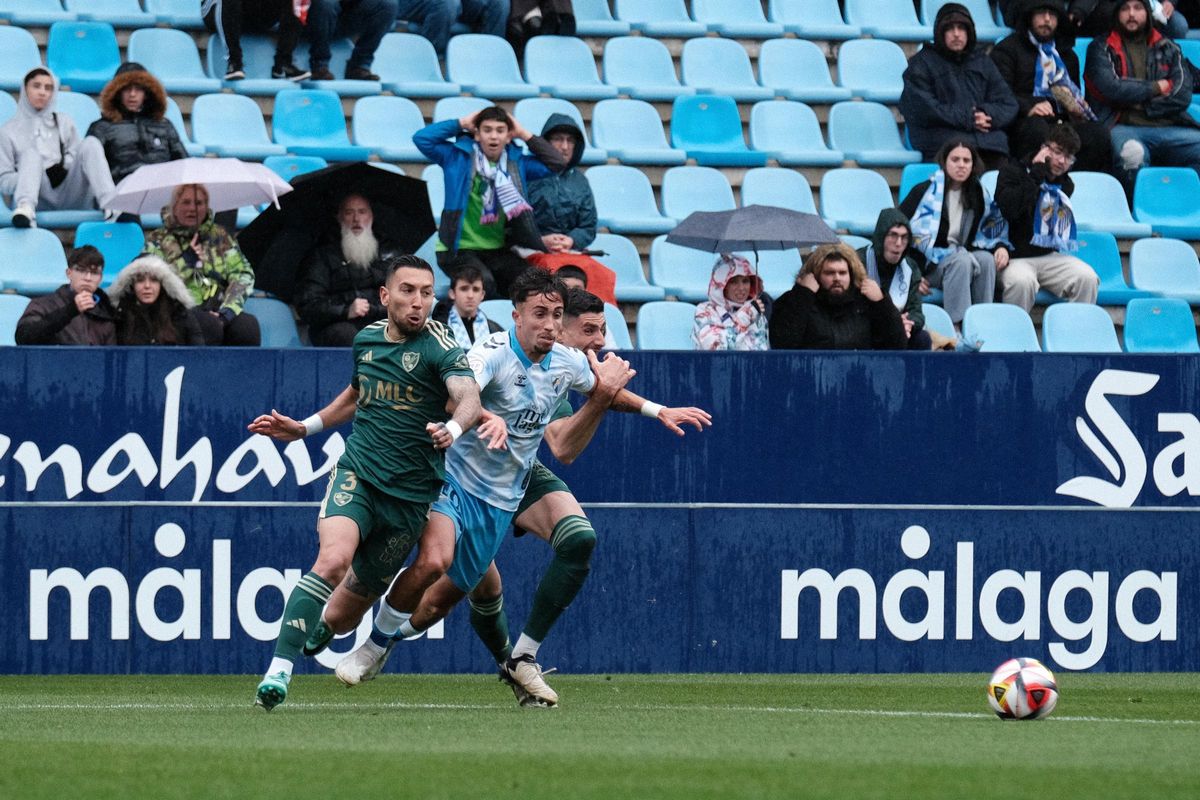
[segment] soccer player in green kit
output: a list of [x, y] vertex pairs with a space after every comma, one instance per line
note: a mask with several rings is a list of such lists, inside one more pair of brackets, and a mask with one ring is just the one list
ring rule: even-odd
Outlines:
[[321, 411], [300, 422], [274, 411], [251, 422], [248, 430], [287, 442], [354, 419], [353, 431], [332, 474], [318, 519], [319, 552], [315, 563], [287, 599], [272, 662], [257, 689], [255, 705], [269, 711], [286, 698], [293, 665], [334, 587], [344, 579], [347, 590], [362, 596], [382, 595], [422, 535], [431, 502], [437, 498], [444, 479], [444, 450], [477, 422], [480, 412], [479, 389], [465, 355], [446, 326], [428, 319], [434, 300], [432, 267], [420, 257], [405, 255], [393, 260], [380, 295], [388, 317], [359, 331], [353, 343], [354, 371], [351, 385]]

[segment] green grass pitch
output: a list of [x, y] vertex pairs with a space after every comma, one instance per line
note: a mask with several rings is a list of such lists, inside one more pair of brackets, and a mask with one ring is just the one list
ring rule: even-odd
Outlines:
[[329, 675], [296, 677], [288, 702], [269, 714], [251, 708], [255, 676], [0, 676], [0, 798], [369, 798], [605, 798], [1016, 798], [1200, 798], [1200, 706], [1196, 674], [1068, 674], [1059, 675], [1062, 696], [1054, 716], [1041, 722], [1001, 722], [986, 709], [983, 675], [554, 675], [551, 680], [563, 699], [558, 710], [518, 709], [509, 690], [488, 676], [386, 676], [350, 691]]

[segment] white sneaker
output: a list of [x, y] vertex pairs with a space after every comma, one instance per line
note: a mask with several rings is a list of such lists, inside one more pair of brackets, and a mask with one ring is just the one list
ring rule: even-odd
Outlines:
[[17, 228], [28, 228], [36, 226], [36, 216], [34, 208], [27, 204], [21, 204], [17, 206], [12, 215], [12, 225]]
[[[532, 655], [527, 654], [516, 658], [511, 657], [500, 666], [501, 679], [512, 686], [519, 702], [523, 706], [537, 706], [550, 707], [558, 703], [558, 694], [546, 684], [541, 667], [534, 660]], [[517, 691], [518, 687], [525, 692], [525, 698]]]
[[335, 668], [335, 675], [346, 687], [352, 687], [376, 677], [384, 665], [395, 643], [391, 642], [386, 648], [381, 648], [369, 639], [364, 644], [341, 660]]

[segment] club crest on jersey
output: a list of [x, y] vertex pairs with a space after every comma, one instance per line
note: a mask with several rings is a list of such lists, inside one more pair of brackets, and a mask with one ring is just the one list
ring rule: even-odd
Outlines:
[[352, 499], [352, 495], [346, 492], [336, 492], [333, 496], [334, 501], [337, 506], [342, 507], [346, 506]]
[[561, 375], [556, 375], [552, 380], [552, 384], [553, 390], [557, 393], [561, 389], [565, 376]]
[[415, 352], [406, 352], [402, 355], [401, 365], [405, 371], [410, 372], [418, 365], [420, 358], [420, 354]]
[[515, 381], [515, 385], [519, 387], [523, 387], [527, 385], [527, 376], [523, 373], [521, 373], [516, 376]]

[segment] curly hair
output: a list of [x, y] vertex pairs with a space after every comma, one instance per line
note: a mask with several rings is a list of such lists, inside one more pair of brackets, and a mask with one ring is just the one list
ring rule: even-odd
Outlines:
[[810, 274], [819, 279], [820, 272], [826, 262], [840, 260], [848, 263], [852, 286], [861, 287], [867, 276], [865, 267], [854, 249], [842, 242], [817, 246], [810, 254], [797, 277], [806, 273]]

